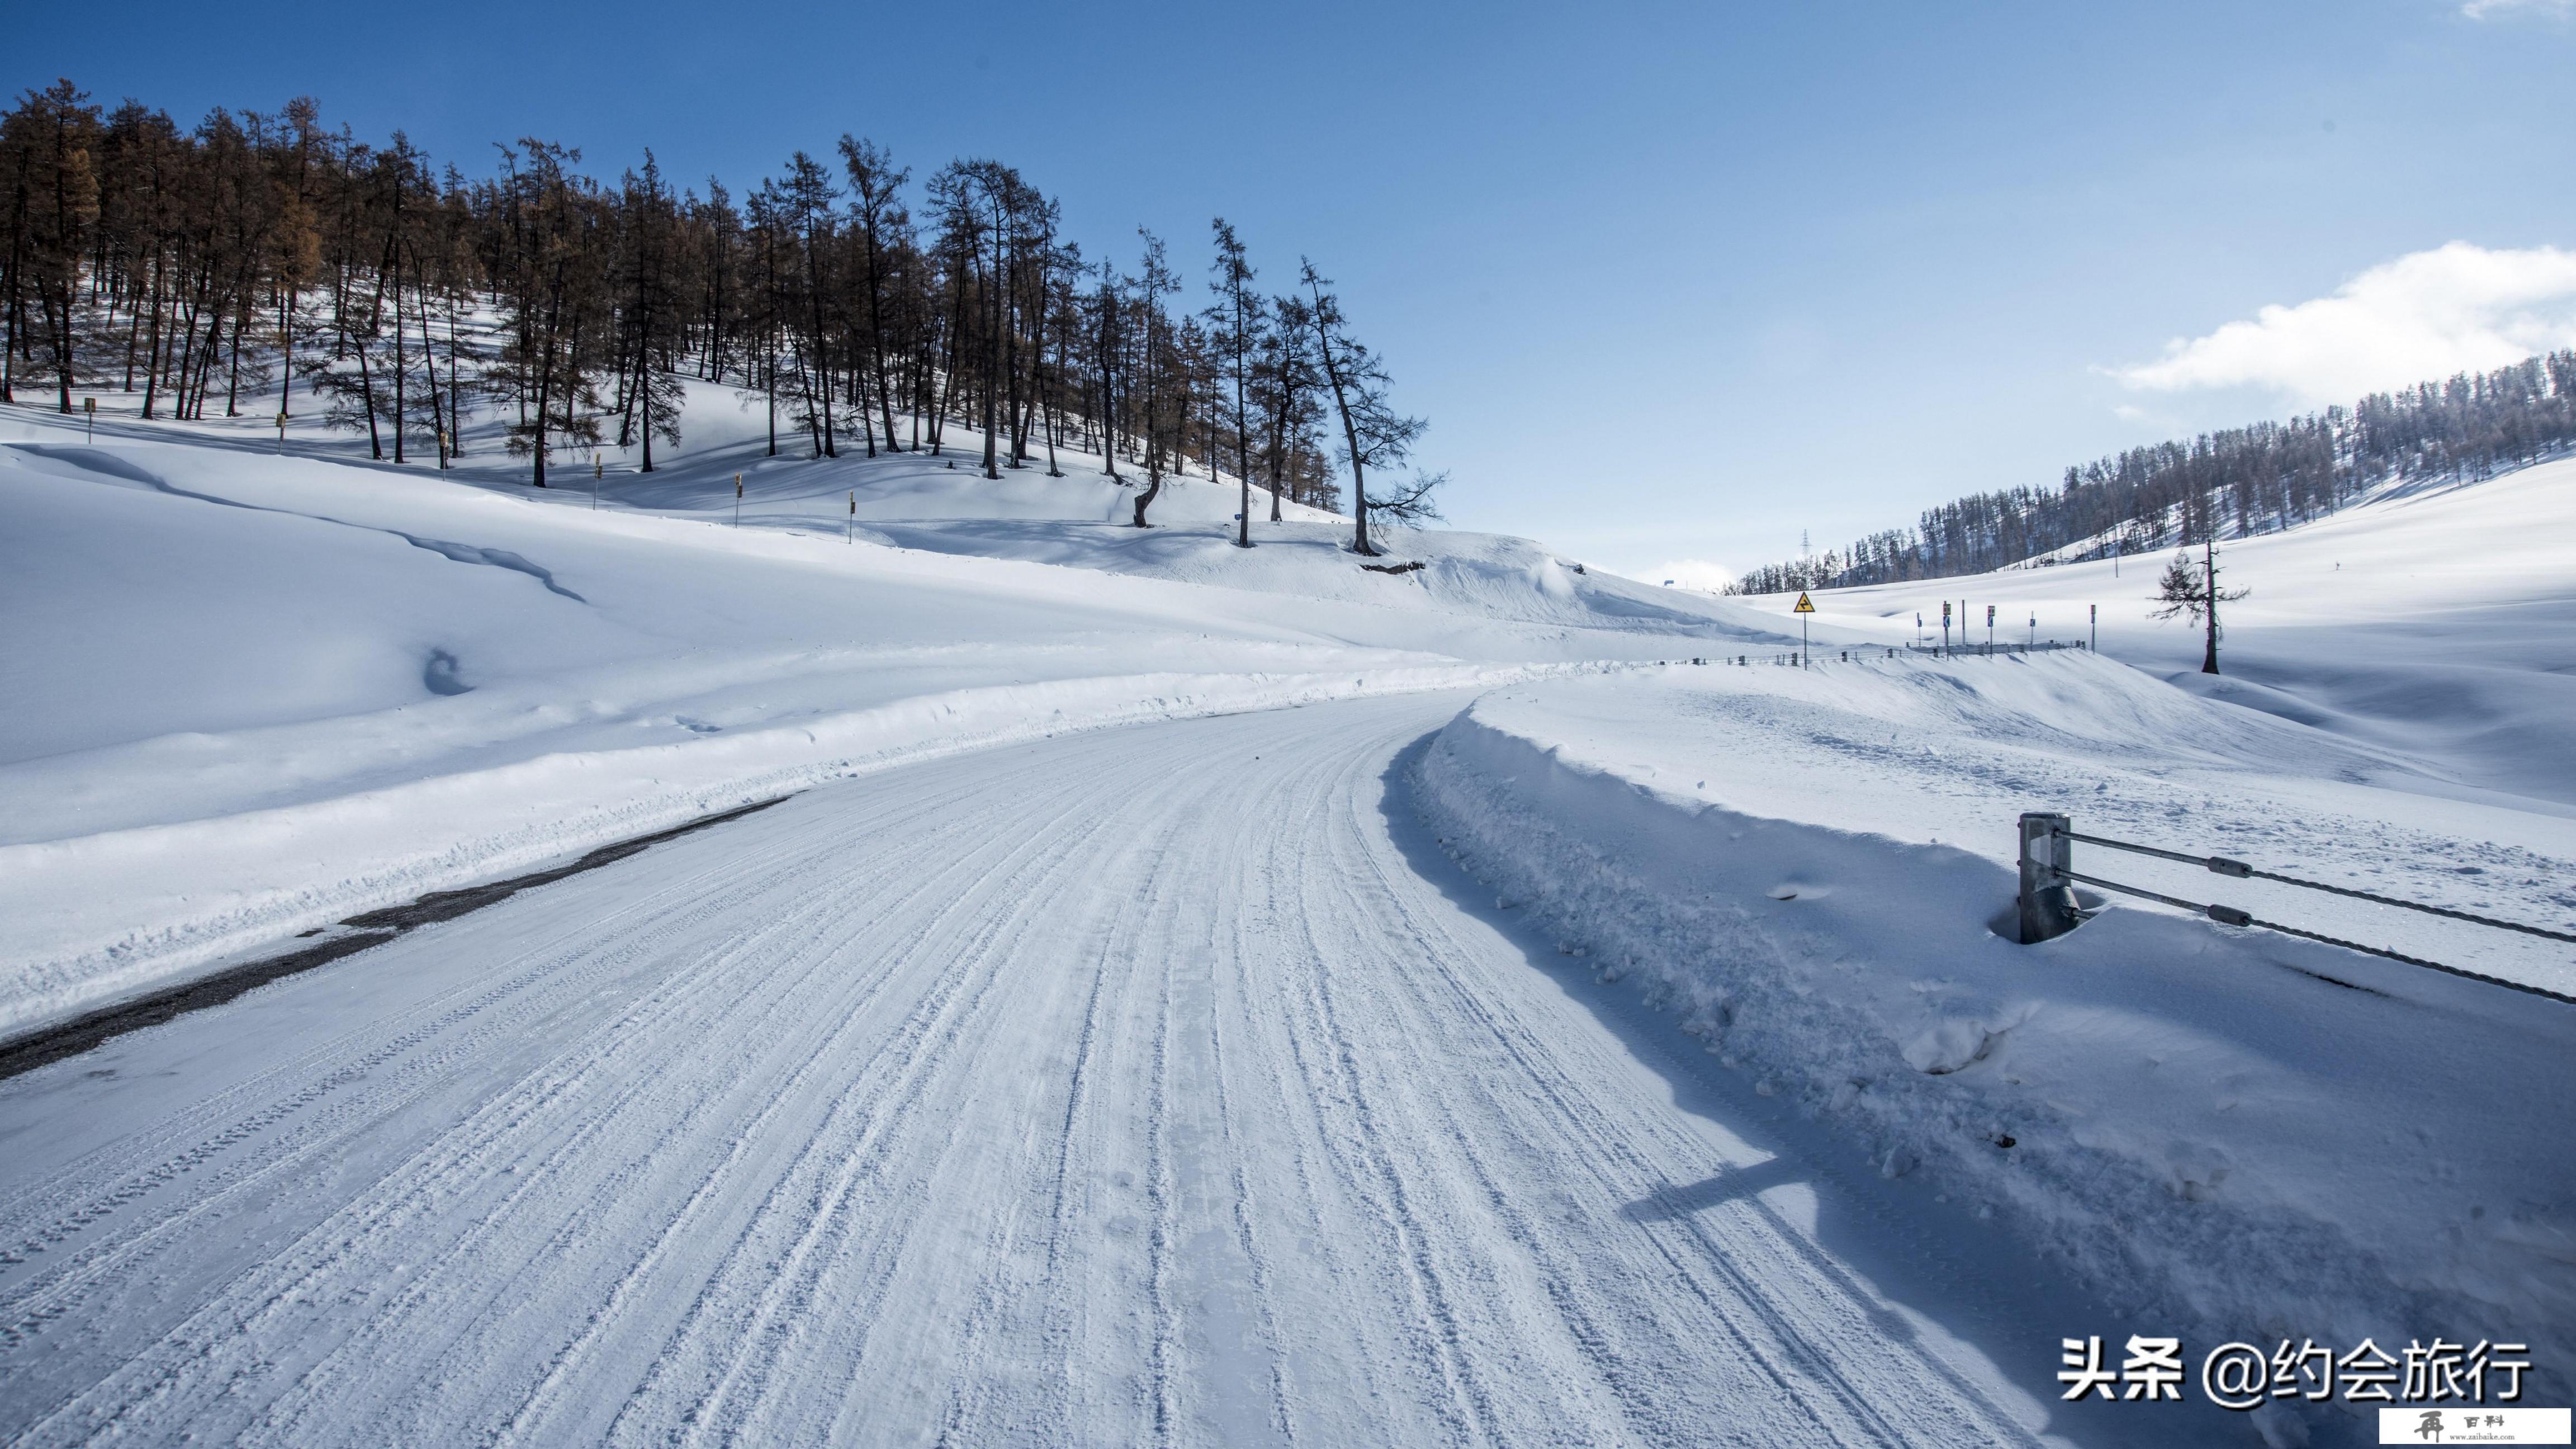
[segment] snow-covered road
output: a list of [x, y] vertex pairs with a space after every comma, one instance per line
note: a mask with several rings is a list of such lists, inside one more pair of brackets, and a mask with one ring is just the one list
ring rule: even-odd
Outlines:
[[0, 1085], [0, 1440], [283, 1443], [2027, 1443], [2049, 1428], [2094, 1441], [2049, 1403], [2057, 1334], [2103, 1330], [2026, 1264], [2007, 1282], [1959, 1216], [1760, 1109], [1668, 1024], [1592, 988], [1449, 865], [1411, 812], [1398, 762], [1464, 702], [1444, 694], [1090, 732], [902, 768], [822, 789]]

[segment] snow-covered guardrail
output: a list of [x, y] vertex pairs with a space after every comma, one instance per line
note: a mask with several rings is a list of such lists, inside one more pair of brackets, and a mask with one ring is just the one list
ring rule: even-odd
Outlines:
[[2575, 996], [2261, 918], [2225, 904], [2196, 902], [2074, 871], [2071, 850], [2075, 842], [2204, 867], [2209, 872], [2238, 879], [2259, 879], [2572, 944], [2576, 935], [2267, 871], [2225, 856], [2200, 856], [2075, 832], [2067, 815], [2026, 811], [2019, 819], [2020, 935], [2025, 944], [2051, 939], [2075, 928], [2084, 918], [2071, 886], [2079, 883], [2187, 909], [2226, 926], [2271, 930], [2575, 1005]]

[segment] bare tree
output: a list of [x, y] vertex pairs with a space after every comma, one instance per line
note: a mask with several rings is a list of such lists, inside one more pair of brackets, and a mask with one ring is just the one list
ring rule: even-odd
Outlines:
[[1403, 462], [1427, 425], [1423, 419], [1397, 415], [1387, 397], [1393, 383], [1380, 362], [1349, 334], [1337, 297], [1323, 290], [1330, 283], [1301, 257], [1301, 282], [1309, 288], [1311, 313], [1306, 322], [1316, 343], [1317, 357], [1343, 427], [1346, 463], [1352, 475], [1353, 553], [1377, 557], [1368, 529], [1372, 510], [1402, 522], [1439, 516], [1431, 495], [1448, 480], [1446, 474], [1417, 475], [1410, 483], [1379, 496], [1369, 492], [1367, 469], [1387, 469]]
[[[1238, 547], [1249, 547], [1250, 428], [1247, 399], [1252, 356], [1258, 346], [1263, 322], [1263, 299], [1250, 286], [1256, 275], [1233, 227], [1221, 217], [1212, 222], [1218, 254], [1210, 287], [1219, 300], [1208, 311], [1214, 348], [1232, 376], [1232, 419], [1239, 478]], [[1213, 477], [1217, 463], [1211, 449], [1210, 470]]]
[[1137, 280], [1137, 336], [1141, 354], [1138, 380], [1143, 396], [1144, 451], [1148, 487], [1133, 500], [1133, 525], [1148, 528], [1147, 510], [1161, 492], [1167, 444], [1175, 454], [1185, 429], [1187, 385], [1171, 319], [1164, 308], [1164, 299], [1181, 289], [1168, 264], [1164, 244], [1147, 230], [1138, 229], [1145, 242], [1144, 259]]
[[[839, 145], [852, 186], [852, 212], [863, 247], [865, 303], [869, 365], [874, 376], [888, 451], [898, 451], [891, 401], [892, 389], [886, 360], [887, 312], [887, 253], [908, 235], [909, 215], [898, 197], [910, 171], [894, 167], [890, 155], [873, 143], [844, 134]], [[871, 435], [868, 454], [874, 457], [874, 443]]]

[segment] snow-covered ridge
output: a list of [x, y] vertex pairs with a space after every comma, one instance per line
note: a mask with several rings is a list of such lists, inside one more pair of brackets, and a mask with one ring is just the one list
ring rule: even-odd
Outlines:
[[[2121, 689], [2114, 665], [2067, 657], [1976, 662], [1953, 670], [1843, 668], [1821, 683], [1784, 670], [1712, 670], [1508, 688], [1461, 712], [1419, 760], [1418, 793], [1456, 858], [1613, 981], [1630, 976], [1727, 1064], [1839, 1130], [1885, 1172], [1964, 1199], [2061, 1255], [2139, 1317], [2245, 1338], [2467, 1336], [2528, 1332], [2562, 1366], [2576, 1343], [2576, 1244], [2562, 1206], [2576, 1194], [2564, 1109], [2576, 1009], [2284, 937], [2227, 931], [2159, 908], [2112, 910], [2061, 940], [2030, 948], [2011, 942], [2011, 816], [2022, 808], [2072, 808], [2097, 831], [2205, 840], [2235, 819], [2242, 852], [2326, 868], [2459, 838], [2484, 899], [2566, 928], [2550, 894], [2576, 865], [2576, 841], [2558, 820], [2487, 810], [2409, 821], [2419, 799], [2301, 776], [2302, 735], [2167, 693]], [[2111, 702], [2056, 731], [2024, 712], [2040, 693], [2073, 689]], [[2397, 889], [2429, 890], [2463, 866], [2429, 858]], [[2208, 716], [2202, 738], [2168, 740], [2174, 711]]]

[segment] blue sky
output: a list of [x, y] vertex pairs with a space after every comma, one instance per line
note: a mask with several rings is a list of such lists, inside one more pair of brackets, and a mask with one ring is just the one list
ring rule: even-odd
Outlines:
[[[1694, 558], [1742, 566], [1889, 525], [1962, 490], [2052, 481], [2068, 462], [2196, 428], [2281, 414], [2365, 377], [2393, 385], [2531, 342], [2576, 343], [2576, 199], [2567, 159], [2576, 148], [2576, 5], [2567, 0], [2353, 0], [2337, 4], [1982, 5], [1048, 5], [762, 8], [653, 4], [472, 3], [431, 7], [124, 5], [109, 23], [75, 6], [13, 6], [3, 81], [17, 88], [67, 74], [107, 102], [132, 93], [191, 122], [212, 104], [268, 109], [301, 92], [369, 139], [400, 127], [439, 157], [482, 170], [492, 143], [530, 133], [576, 145], [606, 175], [653, 148], [671, 176], [748, 183], [847, 131], [878, 139], [923, 175], [954, 155], [995, 155], [1059, 198], [1085, 249], [1131, 260], [1140, 223], [1199, 265], [1212, 214], [1239, 224], [1268, 283], [1284, 288], [1302, 251], [1340, 281], [1352, 319], [1395, 369], [1402, 405], [1431, 419], [1420, 461], [1453, 472], [1452, 522], [1543, 537], [1574, 554], [1640, 573]], [[2241, 325], [2158, 368], [2171, 345]]]

